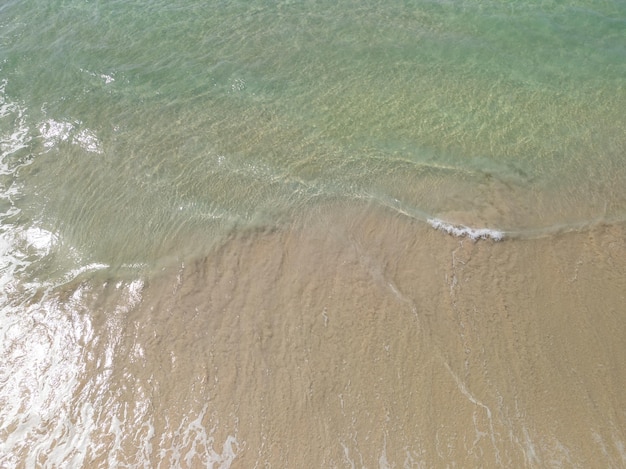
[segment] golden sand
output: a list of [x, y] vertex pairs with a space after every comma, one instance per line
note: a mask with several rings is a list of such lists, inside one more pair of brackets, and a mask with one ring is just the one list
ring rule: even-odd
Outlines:
[[[116, 447], [115, 459], [133, 463], [145, 458], [154, 467], [264, 467], [626, 467], [626, 227], [605, 226], [536, 239], [472, 240], [454, 237], [405, 216], [369, 206], [316, 211], [284, 228], [235, 234], [207, 257], [167, 270], [143, 284], [140, 303], [113, 316], [103, 299], [92, 305], [94, 330], [103, 337], [87, 345], [85, 356], [104, 357], [111, 348], [112, 362], [100, 406], [117, 416], [126, 436]], [[115, 441], [110, 427], [101, 427], [102, 448], [91, 455], [93, 465], [105, 464]], [[85, 383], [103, 371], [103, 359], [85, 359]], [[104, 338], [111, 320], [117, 324], [115, 337]], [[147, 415], [154, 416], [151, 425], [141, 424]]]

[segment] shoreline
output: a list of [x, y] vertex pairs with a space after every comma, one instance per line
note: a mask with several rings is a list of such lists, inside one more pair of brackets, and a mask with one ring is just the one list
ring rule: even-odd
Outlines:
[[[64, 339], [48, 339], [25, 327], [15, 342], [50, 352], [37, 360], [40, 367], [55, 356], [64, 357], [58, 366], [51, 362], [45, 372], [66, 375], [65, 392], [56, 397], [57, 413], [49, 416], [44, 432], [34, 420], [22, 446], [9, 447], [16, 460], [24, 461], [34, 447], [39, 460], [60, 463], [81, 456], [65, 437], [67, 425], [84, 438], [83, 464], [104, 464], [112, 460], [198, 467], [211, 462], [233, 468], [267, 464], [282, 466], [431, 466], [445, 465], [505, 467], [586, 466], [592, 461], [615, 467], [625, 463], [626, 401], [621, 391], [626, 385], [624, 299], [626, 288], [626, 226], [610, 225], [538, 239], [480, 240], [453, 237], [422, 222], [370, 205], [358, 207], [321, 207], [280, 228], [251, 230], [231, 237], [205, 257], [167, 268], [143, 281], [78, 282], [41, 301], [30, 314]], [[9, 425], [1, 436], [17, 445]], [[20, 358], [8, 362], [20, 377]], [[89, 420], [81, 410], [94, 409]]]

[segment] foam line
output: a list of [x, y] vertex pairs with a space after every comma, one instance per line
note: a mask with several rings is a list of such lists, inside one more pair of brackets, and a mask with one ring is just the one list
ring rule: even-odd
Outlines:
[[618, 224], [622, 225], [626, 223], [626, 213], [610, 217], [604, 215], [576, 222], [556, 223], [543, 226], [515, 229], [509, 229], [501, 230], [485, 228], [472, 228], [464, 225], [450, 223], [434, 217], [418, 208], [405, 206], [397, 199], [379, 195], [366, 194], [361, 197], [388, 208], [408, 217], [428, 223], [431, 227], [457, 237], [467, 237], [473, 240], [484, 239], [490, 239], [494, 241], [501, 241], [505, 239], [537, 239], [565, 233], [585, 231], [599, 225], [609, 225]]
[[447, 233], [456, 237], [467, 237], [473, 240], [484, 239], [491, 239], [495, 241], [501, 241], [505, 236], [504, 232], [486, 228], [473, 228], [462, 225], [454, 225], [435, 218], [428, 218], [426, 222], [436, 229]]

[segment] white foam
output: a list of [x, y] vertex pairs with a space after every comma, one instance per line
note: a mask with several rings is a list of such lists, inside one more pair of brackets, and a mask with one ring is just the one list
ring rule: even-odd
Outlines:
[[93, 77], [101, 79], [104, 83], [105, 84], [109, 84], [115, 81], [115, 77], [111, 74], [100, 73], [100, 74], [84, 69], [81, 68], [80, 70], [85, 73]]
[[92, 263], [73, 269], [67, 273], [65, 277], [65, 281], [68, 282], [85, 273], [90, 273], [95, 272], [99, 270], [104, 270], [110, 267], [108, 264], [100, 263]]
[[54, 119], [49, 119], [43, 122], [39, 126], [39, 131], [44, 140], [44, 147], [51, 148], [63, 141], [67, 141], [70, 137], [71, 132], [74, 127], [70, 122], [55, 121]]
[[85, 150], [92, 153], [102, 153], [101, 146], [100, 142], [92, 131], [86, 129], [81, 131], [72, 139], [72, 143], [76, 144]]
[[48, 254], [51, 248], [56, 240], [56, 236], [52, 233], [48, 231], [41, 228], [35, 227], [31, 227], [24, 232], [24, 237], [27, 243], [38, 251], [42, 255]]
[[76, 132], [76, 127], [80, 125], [80, 122], [73, 123], [64, 121], [57, 121], [53, 119], [49, 119], [39, 124], [39, 131], [44, 141], [44, 147], [48, 149], [52, 148], [62, 142], [67, 142], [79, 146], [87, 152], [96, 153], [102, 153], [100, 142], [94, 132], [89, 129], [83, 129]]
[[426, 220], [432, 227], [438, 230], [443, 231], [455, 237], [466, 237], [473, 240], [484, 239], [491, 239], [495, 241], [500, 241], [505, 238], [504, 232], [486, 228], [473, 228], [462, 225], [454, 225], [435, 218], [430, 218]]

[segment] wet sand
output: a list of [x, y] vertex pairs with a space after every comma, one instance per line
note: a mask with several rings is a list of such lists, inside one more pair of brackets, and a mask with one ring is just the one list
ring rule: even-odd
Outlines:
[[[157, 467], [622, 467], [626, 466], [626, 279], [626, 227], [601, 225], [583, 232], [558, 234], [538, 239], [471, 240], [454, 237], [390, 210], [368, 207], [319, 208], [286, 227], [235, 234], [205, 258], [167, 269], [142, 284], [110, 281], [100, 288], [75, 285], [62, 295], [67, 306], [79, 296], [87, 298], [81, 314], [90, 318], [92, 333], [76, 339], [78, 377], [64, 418], [74, 423], [64, 435], [88, 433], [90, 445], [82, 460], [89, 467], [105, 467], [113, 461]], [[50, 448], [37, 454], [38, 461], [49, 461]]]

